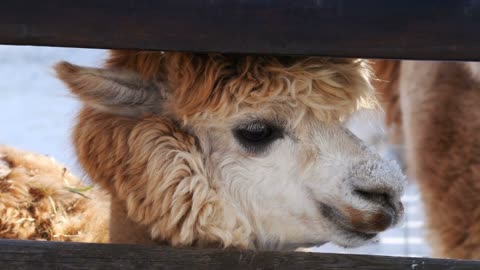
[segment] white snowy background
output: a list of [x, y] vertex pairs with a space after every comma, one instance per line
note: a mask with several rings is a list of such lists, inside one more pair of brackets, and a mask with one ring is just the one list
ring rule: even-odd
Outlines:
[[[51, 66], [59, 60], [65, 60], [82, 65], [99, 66], [107, 53], [103, 50], [21, 46], [0, 46], [0, 143], [51, 156], [65, 165], [78, 175], [84, 175], [77, 164], [70, 141], [70, 131], [79, 104], [71, 97], [60, 81], [55, 78]], [[410, 184], [403, 199], [405, 205], [406, 213], [404, 222], [395, 228], [382, 234], [378, 243], [354, 249], [345, 249], [329, 244], [309, 250], [323, 252], [413, 256], [429, 256], [429, 249], [424, 240], [424, 226], [422, 209], [418, 192], [414, 184]], [[388, 148], [385, 144], [381, 112], [361, 112], [352, 119], [350, 126], [353, 132], [372, 145], [382, 154], [388, 156]]]

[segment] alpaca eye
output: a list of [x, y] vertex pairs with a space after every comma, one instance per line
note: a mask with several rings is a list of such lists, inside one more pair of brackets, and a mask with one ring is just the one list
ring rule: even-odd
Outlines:
[[246, 124], [240, 126], [233, 131], [235, 137], [240, 144], [249, 151], [255, 152], [259, 152], [263, 150], [270, 144], [274, 141], [282, 136], [280, 129], [274, 126], [264, 122], [258, 121]]
[[245, 139], [246, 140], [253, 142], [260, 142], [260, 141], [269, 139], [273, 133], [273, 131], [271, 127], [266, 125], [254, 125], [256, 126], [249, 127], [245, 129], [241, 129], [238, 131], [239, 135]]

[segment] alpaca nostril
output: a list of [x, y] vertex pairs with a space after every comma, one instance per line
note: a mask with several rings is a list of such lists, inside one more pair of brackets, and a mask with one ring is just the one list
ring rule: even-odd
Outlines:
[[383, 205], [389, 206], [393, 208], [394, 208], [391, 201], [391, 195], [386, 192], [384, 192], [376, 190], [368, 190], [356, 189], [352, 192], [360, 197], [366, 200], [374, 202]]

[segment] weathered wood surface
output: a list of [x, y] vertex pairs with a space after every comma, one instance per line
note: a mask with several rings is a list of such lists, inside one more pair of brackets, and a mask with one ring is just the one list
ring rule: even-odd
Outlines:
[[152, 247], [131, 245], [63, 243], [26, 241], [0, 240], [0, 269], [6, 270], [11, 269], [17, 270], [22, 269], [167, 269], [298, 269], [321, 269], [328, 270], [351, 269], [360, 270], [364, 269], [373, 270], [379, 269], [384, 270], [406, 269], [411, 270], [447, 270], [480, 269], [480, 261], [470, 261], [418, 258], [377, 256], [288, 252], [259, 252], [215, 249], [178, 249], [158, 246]]
[[396, 1], [374, 0], [177, 0], [154, 1], [150, 0], [118, 0], [114, 1], [98, 0], [67, 1], [59, 0], [42, 1], [32, 0], [1, 0], [0, 5], [0, 44], [65, 46], [72, 47], [121, 48], [215, 52], [293, 54], [379, 58], [480, 60], [480, 0], [408, 0]]

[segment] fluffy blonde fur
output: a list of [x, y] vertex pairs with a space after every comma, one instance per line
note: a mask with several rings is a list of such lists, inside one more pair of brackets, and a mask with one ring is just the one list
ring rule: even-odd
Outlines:
[[86, 242], [108, 242], [108, 207], [109, 203], [108, 196], [97, 190], [82, 190], [84, 184], [64, 167], [48, 157], [22, 151], [0, 145], [0, 238]]
[[356, 59], [332, 59], [316, 57], [286, 57], [213, 54], [202, 54], [125, 51], [113, 51], [107, 63], [108, 67], [115, 69], [125, 68], [139, 73], [143, 78], [160, 80], [168, 82], [169, 89], [176, 89], [171, 94], [171, 103], [165, 105], [165, 110], [180, 120], [193, 121], [195, 126], [201, 120], [220, 121], [237, 113], [242, 108], [246, 108], [255, 112], [269, 104], [289, 105], [298, 111], [308, 111], [320, 119], [327, 121], [337, 121], [345, 118], [361, 107], [371, 107], [374, 102], [370, 80], [371, 72], [365, 61]]
[[393, 82], [384, 91], [385, 95], [401, 96], [393, 105], [386, 106], [387, 114], [401, 114], [403, 122], [399, 130], [405, 136], [404, 140], [410, 174], [418, 181], [426, 210], [429, 239], [435, 256], [464, 259], [480, 259], [480, 162], [478, 149], [480, 145], [478, 134], [480, 127], [480, 111], [478, 107], [480, 100], [480, 75], [477, 71], [479, 63], [430, 62], [403, 61], [399, 63], [393, 60], [390, 64], [398, 69], [390, 73], [390, 77], [385, 79]]
[[[151, 231], [151, 236], [158, 241], [165, 241], [173, 245], [192, 245], [195, 241], [199, 246], [206, 240], [223, 243], [226, 247], [232, 245], [247, 247], [249, 230], [241, 227], [242, 222], [233, 215], [225, 219], [229, 214], [219, 200], [217, 192], [208, 182], [201, 154], [196, 150], [195, 138], [178, 130], [169, 120], [156, 117], [146, 117], [140, 122], [134, 119], [107, 114], [100, 114], [90, 109], [85, 109], [78, 117], [83, 120], [82, 127], [75, 130], [74, 136], [78, 157], [89, 176], [112, 193], [123, 202], [130, 219], [137, 223], [148, 226]], [[155, 153], [155, 159], [150, 157]]]

